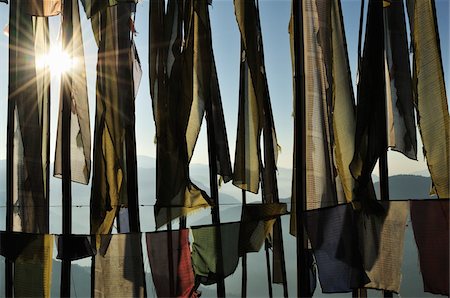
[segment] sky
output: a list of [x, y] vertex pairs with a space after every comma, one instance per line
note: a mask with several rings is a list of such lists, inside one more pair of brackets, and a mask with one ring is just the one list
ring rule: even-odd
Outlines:
[[[289, 45], [288, 25], [290, 14], [291, 0], [260, 0], [260, 9], [267, 76], [278, 140], [282, 149], [277, 166], [285, 168], [292, 168], [293, 129], [292, 75]], [[231, 159], [234, 160], [238, 107], [240, 37], [234, 13], [233, 2], [229, 0], [214, 0], [210, 10], [213, 46], [217, 68], [228, 137]], [[144, 0], [138, 4], [136, 16], [136, 29], [138, 33], [135, 38], [143, 69], [143, 76], [136, 100], [136, 134], [138, 155], [156, 157], [156, 147], [154, 143], [155, 131], [149, 90], [148, 69], [148, 26], [149, 0]], [[360, 0], [342, 0], [342, 6], [352, 75], [355, 91], [358, 33], [360, 10]], [[0, 35], [0, 159], [4, 159], [6, 155], [7, 96], [8, 74], [8, 38], [4, 33]], [[82, 11], [81, 16], [85, 49], [92, 134], [94, 129], [95, 103], [95, 89], [97, 50], [89, 22]], [[450, 70], [449, 57], [449, 19], [450, 5], [448, 0], [436, 0], [439, 27], [447, 89], [449, 85], [448, 74]], [[419, 152], [418, 161], [409, 160], [398, 153], [389, 151], [389, 174], [425, 173], [427, 169], [421, 150], [420, 136], [418, 143]], [[59, 100], [59, 78], [55, 75], [52, 79], [51, 128], [51, 158], [53, 161]], [[192, 163], [207, 164], [206, 128], [204, 124], [193, 157]], [[56, 43], [60, 25], [60, 16], [50, 18], [51, 40]], [[0, 3], [0, 27], [6, 26], [8, 21], [8, 6]]]

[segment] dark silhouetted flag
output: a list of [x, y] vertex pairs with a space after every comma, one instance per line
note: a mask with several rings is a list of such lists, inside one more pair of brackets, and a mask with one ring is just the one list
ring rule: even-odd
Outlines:
[[411, 218], [415, 240], [418, 248], [420, 267], [425, 292], [429, 292], [434, 294], [449, 295], [449, 200], [433, 200], [417, 201], [411, 200]]
[[[191, 262], [191, 254], [189, 244], [189, 229], [182, 229], [184, 230], [163, 231], [152, 233], [146, 233], [147, 248], [150, 265], [152, 272], [152, 277], [158, 297], [170, 297], [170, 279], [169, 258], [172, 258], [173, 270], [174, 274], [173, 279], [173, 283], [176, 287], [176, 292], [174, 296], [179, 297], [189, 297], [194, 287], [194, 274]], [[168, 237], [172, 237], [172, 251], [169, 251], [168, 241]]]

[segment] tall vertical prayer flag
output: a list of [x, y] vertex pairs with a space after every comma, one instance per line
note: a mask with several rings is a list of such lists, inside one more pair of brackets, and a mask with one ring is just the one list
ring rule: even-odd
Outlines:
[[441, 198], [450, 198], [450, 120], [444, 78], [442, 61], [434, 0], [410, 0], [408, 4], [408, 10], [413, 48], [413, 67], [414, 99], [416, 106], [418, 118], [418, 123], [423, 145], [423, 150], [431, 176], [434, 192]]
[[97, 70], [97, 98], [94, 143], [94, 166], [91, 197], [91, 233], [109, 233], [120, 206], [128, 207], [128, 196], [127, 187], [136, 187], [133, 185], [128, 186], [129, 171], [135, 171], [136, 169], [127, 165], [127, 155], [129, 143], [125, 139], [134, 133], [134, 106], [133, 102], [135, 95], [133, 77], [131, 34], [131, 21], [132, 4], [122, 3], [104, 9], [91, 18], [93, 30], [96, 35], [99, 48]]
[[[303, 27], [305, 62], [304, 66], [305, 78], [305, 105], [306, 137], [305, 142], [306, 150], [306, 209], [314, 209], [352, 201], [353, 197], [354, 180], [348, 168], [354, 153], [355, 113], [354, 101], [342, 13], [339, 0], [327, 1], [308, 0], [303, 2]], [[296, 234], [296, 219], [295, 207], [298, 191], [294, 183], [295, 179], [294, 174], [291, 213], [291, 234]], [[290, 27], [291, 43], [291, 53], [293, 64], [295, 53], [293, 35], [293, 20], [291, 19]], [[294, 148], [294, 163], [298, 154], [301, 148]]]
[[[193, 58], [181, 51], [183, 16], [180, 2], [169, 0], [166, 11], [164, 1], [150, 1], [150, 37], [149, 41], [150, 57], [150, 89], [153, 106], [153, 112], [156, 128], [157, 155], [156, 168], [156, 198], [155, 213], [157, 229], [173, 219], [209, 205], [209, 197], [189, 180], [189, 161], [197, 136], [200, 116], [203, 112], [202, 101], [209, 99], [201, 96], [215, 95], [210, 86], [205, 86], [206, 82], [199, 80], [198, 74], [192, 78], [192, 68]], [[193, 15], [193, 29], [188, 22], [183, 23], [185, 29], [194, 30], [194, 35], [201, 30], [205, 30], [205, 20]], [[191, 41], [187, 46], [186, 53], [190, 52], [195, 45], [195, 37], [190, 37]], [[197, 61], [194, 69], [200, 72], [201, 62]], [[204, 71], [211, 72], [214, 64], [210, 64]], [[191, 88], [193, 81], [189, 81], [189, 78], [203, 85], [194, 84], [194, 89]], [[203, 90], [207, 94], [200, 94]], [[211, 51], [205, 53], [211, 55]]]
[[[69, 88], [71, 99], [71, 114], [72, 112], [70, 127], [70, 139], [71, 177], [72, 181], [84, 184], [88, 184], [90, 176], [91, 164], [91, 141], [90, 124], [88, 100], [83, 42], [79, 11], [78, 1], [73, 1], [72, 15], [73, 25], [73, 36], [66, 50], [70, 50], [70, 63], [71, 85]], [[56, 177], [62, 177], [62, 104], [63, 96], [61, 87], [60, 108], [58, 123], [57, 140], [56, 147], [54, 173]]]
[[[279, 203], [276, 173], [276, 166], [278, 154], [278, 146], [271, 106], [265, 67], [261, 27], [259, 17], [259, 11], [254, 1], [234, 0], [236, 18], [241, 35], [241, 54], [240, 77], [239, 104], [238, 127], [233, 178], [233, 184], [243, 190], [258, 193], [260, 181], [262, 182], [262, 195], [263, 203]], [[285, 284], [283, 253], [281, 229], [281, 223], [279, 219], [275, 221], [274, 235], [273, 247], [274, 269], [273, 282]], [[262, 131], [263, 133], [263, 148], [264, 164], [260, 145]]]

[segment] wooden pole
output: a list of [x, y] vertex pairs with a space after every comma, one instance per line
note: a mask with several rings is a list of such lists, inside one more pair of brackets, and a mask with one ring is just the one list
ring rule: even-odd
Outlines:
[[[62, 226], [63, 236], [71, 235], [72, 230], [72, 215], [71, 176], [70, 138], [71, 130], [71, 114], [72, 96], [71, 92], [72, 88], [72, 75], [71, 70], [62, 75], [62, 89], [63, 94], [62, 103], [62, 209], [63, 207]], [[71, 59], [73, 54], [72, 43], [73, 32], [72, 7], [72, 0], [65, 0], [63, 5], [62, 36], [63, 47]], [[61, 276], [60, 297], [70, 297], [71, 262], [70, 260], [63, 259], [62, 262]]]
[[219, 203], [218, 188], [217, 175], [218, 175], [216, 159], [215, 137], [213, 120], [212, 105], [211, 101], [207, 99], [206, 104], [207, 135], [208, 147], [209, 170], [211, 198], [214, 204], [211, 211], [212, 215], [212, 221], [216, 228], [216, 247], [217, 251], [216, 253], [218, 261], [217, 264], [217, 297], [225, 297], [225, 285], [223, 273], [223, 262], [222, 245], [221, 232], [219, 208]]
[[294, 98], [295, 106], [294, 129], [294, 145], [297, 156], [294, 168], [296, 178], [294, 182], [296, 187], [296, 223], [297, 271], [297, 297], [311, 297], [309, 274], [307, 266], [306, 257], [307, 239], [303, 223], [303, 212], [306, 208], [306, 135], [305, 102], [305, 85], [304, 62], [304, 48], [303, 25], [303, 0], [293, 0], [294, 42], [295, 61], [294, 66]]
[[[247, 298], [247, 254], [245, 250], [243, 251], [242, 260], [242, 282], [241, 297], [245, 298], [246, 296]], [[242, 200], [243, 208], [246, 204], [246, 191], [244, 190], [242, 190]], [[242, 210], [244, 213], [244, 208]]]
[[[6, 189], [7, 200], [6, 201], [6, 230], [8, 234], [13, 231], [13, 207], [14, 185], [13, 177], [14, 173], [14, 139], [15, 109], [16, 102], [15, 95], [11, 95], [14, 90], [9, 90], [8, 105], [8, 117], [7, 130], [7, 157], [6, 164], [7, 168]], [[17, 82], [16, 73], [11, 75], [12, 66], [17, 65], [16, 56], [15, 56], [17, 49], [17, 33], [19, 21], [17, 13], [19, 2], [17, 1], [10, 2], [10, 11], [9, 20], [10, 24], [9, 41], [9, 89], [16, 88]], [[13, 259], [5, 258], [5, 297], [13, 297]]]
[[266, 263], [267, 274], [268, 290], [269, 297], [272, 298], [273, 296], [273, 291], [271, 275], [270, 259], [269, 250], [269, 243], [267, 239], [265, 239], [265, 244], [264, 242], [265, 247]]
[[[358, 42], [358, 48], [357, 52], [358, 56], [358, 63], [357, 67], [358, 75], [360, 75], [361, 67], [361, 63], [362, 55], [361, 57], [362, 45], [362, 38], [363, 30], [364, 18], [365, 0], [361, 0], [360, 17], [359, 25]], [[367, 289], [363, 288], [359, 288], [357, 289], [353, 289], [352, 293], [352, 297], [355, 298], [366, 298], [367, 296]]]

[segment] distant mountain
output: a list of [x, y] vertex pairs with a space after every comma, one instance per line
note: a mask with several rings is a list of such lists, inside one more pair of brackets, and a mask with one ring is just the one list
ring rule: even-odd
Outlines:
[[[412, 175], [397, 175], [389, 177], [389, 194], [391, 200], [408, 199], [423, 199], [430, 198], [431, 178], [422, 176]], [[375, 182], [374, 185], [378, 198], [379, 196], [379, 182]]]

